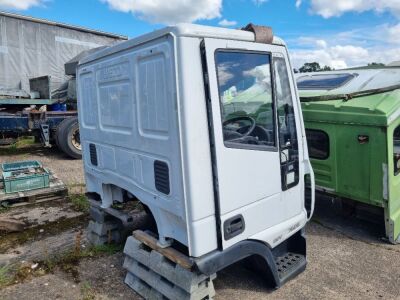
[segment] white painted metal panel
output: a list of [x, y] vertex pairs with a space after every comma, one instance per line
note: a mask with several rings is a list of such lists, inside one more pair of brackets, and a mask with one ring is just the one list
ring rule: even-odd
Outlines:
[[[215, 51], [219, 49], [236, 49], [233, 51], [257, 51], [271, 54], [271, 64], [273, 52], [284, 56], [286, 48], [281, 46], [232, 41], [226, 41], [214, 39], [205, 39], [207, 61], [213, 123], [215, 139], [215, 152], [217, 169], [220, 217], [222, 228], [225, 221], [232, 217], [241, 214], [245, 222], [245, 228], [243, 233], [229, 240], [223, 240], [223, 249], [234, 244], [282, 223], [292, 218], [302, 218], [306, 220], [304, 210], [302, 183], [295, 187], [283, 193], [281, 182], [280, 155], [277, 148], [268, 150], [253, 150], [228, 147], [224, 144], [221, 116], [221, 106], [219, 94], [215, 58]], [[301, 133], [301, 126], [297, 130]]]
[[[96, 178], [102, 183], [88, 185], [102, 196], [103, 206], [108, 206], [112, 203], [104, 190], [104, 186], [114, 185], [124, 189], [136, 196], [151, 209], [157, 221], [159, 232], [162, 237], [171, 237], [185, 244], [188, 244], [183, 186], [177, 103], [174, 37], [167, 35], [151, 42], [107, 56], [80, 67], [78, 76], [81, 83], [79, 91], [81, 97], [80, 106], [81, 135], [84, 151], [85, 172], [94, 175], [85, 177]], [[166, 163], [169, 169], [170, 193], [167, 195], [156, 189], [154, 164], [156, 160]], [[91, 165], [89, 150], [89, 143], [96, 146], [98, 157], [98, 166]]]

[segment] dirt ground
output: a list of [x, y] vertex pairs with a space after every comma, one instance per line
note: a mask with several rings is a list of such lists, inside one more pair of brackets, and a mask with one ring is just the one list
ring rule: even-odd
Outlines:
[[[267, 288], [261, 277], [249, 270], [242, 264], [236, 264], [218, 273], [218, 277], [214, 282], [217, 294], [215, 299], [362, 299], [400, 299], [400, 246], [390, 245], [380, 239], [381, 227], [350, 218], [339, 217], [327, 204], [320, 202], [313, 219], [307, 227], [308, 263], [306, 271], [296, 278], [277, 290]], [[76, 266], [77, 273], [73, 275], [58, 268], [44, 276], [34, 277], [21, 283], [15, 284], [0, 290], [0, 299], [141, 299], [123, 283], [125, 273], [122, 268], [123, 256], [121, 252], [114, 254], [82, 259]], [[23, 152], [7, 156], [0, 156], [0, 162], [6, 160], [37, 159], [50, 168], [68, 184], [75, 185], [84, 184], [81, 161], [71, 160], [56, 152], [37, 149], [32, 152]], [[62, 250], [73, 246], [76, 234], [86, 226], [86, 219], [79, 219], [79, 222], [68, 224], [55, 234], [47, 226], [37, 239], [17, 242], [15, 246], [9, 246], [5, 252], [12, 253], [21, 248], [38, 248], [40, 244], [56, 244], [63, 239], [65, 243], [60, 243]], [[67, 219], [54, 207], [50, 211], [61, 216], [51, 221], [61, 223]], [[60, 206], [65, 213], [70, 209], [68, 203], [64, 203]], [[27, 260], [32, 259], [29, 253], [22, 257]], [[60, 247], [55, 247], [54, 252], [60, 251]], [[38, 215], [43, 209], [36, 208]], [[42, 225], [38, 222], [37, 233]], [[0, 252], [0, 260], [5, 254]], [[69, 211], [70, 216], [78, 217]]]

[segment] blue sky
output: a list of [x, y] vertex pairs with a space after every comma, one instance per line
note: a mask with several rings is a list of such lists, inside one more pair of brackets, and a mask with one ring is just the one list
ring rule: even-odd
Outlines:
[[13, 12], [125, 35], [133, 37], [161, 27], [165, 25], [180, 22], [191, 22], [201, 24], [234, 28], [243, 26], [250, 22], [259, 24], [272, 26], [276, 35], [282, 37], [288, 44], [294, 65], [298, 67], [307, 61], [315, 61], [337, 68], [361, 65], [374, 61], [387, 63], [400, 59], [400, 0], [79, 0], [0, 0], [0, 9]]

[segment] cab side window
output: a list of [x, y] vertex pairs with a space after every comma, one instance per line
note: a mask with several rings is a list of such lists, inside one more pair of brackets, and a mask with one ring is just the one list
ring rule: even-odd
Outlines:
[[295, 112], [293, 104], [294, 100], [291, 90], [289, 75], [286, 60], [282, 57], [274, 57], [274, 62], [275, 88], [276, 105], [278, 126], [281, 163], [282, 189], [285, 190], [294, 186], [299, 182], [298, 144], [296, 126]]
[[261, 150], [275, 147], [275, 132], [273, 106], [273, 101], [272, 82], [270, 60], [270, 54], [266, 53], [252, 52], [242, 52], [222, 50], [218, 50], [215, 54], [222, 116], [224, 144], [228, 147], [257, 150]]
[[394, 173], [395, 175], [399, 175], [400, 173], [400, 126], [399, 126], [394, 130], [393, 142], [394, 152], [393, 150], [394, 156]]
[[276, 90], [277, 108], [278, 116], [279, 132], [280, 148], [289, 148], [293, 151], [292, 155], [297, 155], [297, 138], [296, 127], [292, 96], [288, 74], [286, 66], [286, 62], [284, 58], [276, 57], [274, 59], [274, 63], [276, 82]]

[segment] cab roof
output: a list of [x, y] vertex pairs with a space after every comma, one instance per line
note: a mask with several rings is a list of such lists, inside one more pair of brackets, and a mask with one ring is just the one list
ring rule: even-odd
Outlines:
[[[169, 34], [179, 37], [215, 38], [240, 41], [255, 42], [255, 37], [254, 33], [247, 31], [236, 29], [230, 29], [224, 28], [182, 23], [172, 26], [166, 27], [124, 42], [118, 43], [117, 45], [99, 51], [83, 59], [79, 64], [84, 64], [89, 62], [136, 46]], [[272, 44], [276, 45], [285, 46], [283, 40], [278, 37], [274, 36]]]
[[[316, 97], [311, 101], [303, 102], [302, 106], [305, 121], [311, 121], [341, 123], [353, 123], [369, 125], [387, 126], [400, 117], [400, 87], [392, 90], [351, 98], [347, 100], [343, 100], [340, 96], [371, 90], [396, 86], [400, 85], [400, 67], [394, 67], [392, 68], [370, 69], [357, 69], [337, 71], [301, 74], [297, 74], [296, 77], [300, 98]], [[325, 75], [332, 76], [327, 78], [334, 78], [335, 75], [350, 75], [348, 79], [334, 80], [324, 86], [316, 84], [312, 87], [307, 87], [305, 80], [318, 81], [318, 78], [323, 79]], [[333, 96], [327, 100], [323, 96]], [[308, 86], [313, 86], [312, 81]], [[337, 100], [333, 95], [338, 95]], [[322, 96], [319, 101], [318, 96]]]

